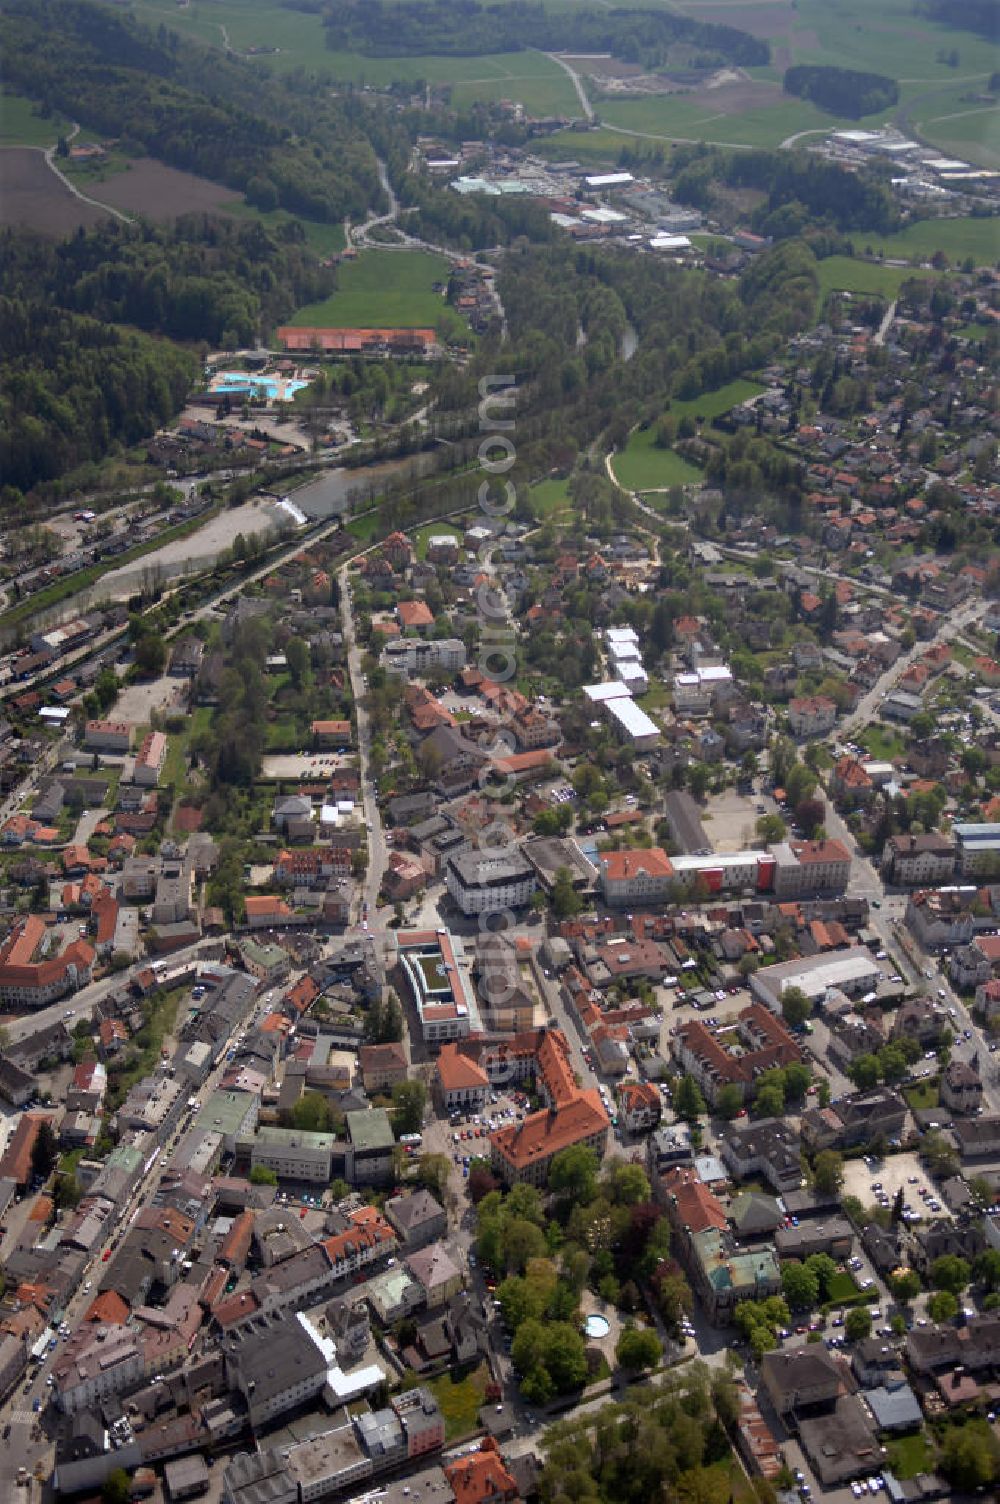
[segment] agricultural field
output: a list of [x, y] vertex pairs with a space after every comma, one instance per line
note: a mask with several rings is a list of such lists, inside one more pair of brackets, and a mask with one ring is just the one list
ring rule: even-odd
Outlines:
[[868, 262], [844, 256], [833, 256], [817, 262], [821, 297], [835, 290], [894, 298], [904, 282], [914, 277], [933, 275], [929, 271], [919, 268], [888, 266]]
[[141, 215], [157, 221], [170, 220], [184, 213], [222, 211], [236, 196], [233, 190], [191, 173], [173, 168], [151, 158], [139, 158], [127, 162], [122, 170], [114, 173], [105, 181], [83, 189], [102, 202], [129, 214]]
[[0, 202], [2, 206], [2, 219], [5, 224], [23, 224], [47, 235], [67, 236], [80, 226], [92, 227], [106, 218], [100, 209], [75, 197], [48, 166], [40, 150], [11, 146], [0, 153]]
[[298, 310], [291, 321], [295, 326], [338, 328], [434, 328], [443, 315], [460, 322], [444, 301], [442, 294], [433, 290], [435, 283], [447, 284], [450, 266], [444, 258], [423, 251], [367, 251], [354, 261], [342, 265], [338, 272], [338, 290], [323, 301]]
[[992, 265], [1000, 258], [1000, 217], [980, 218], [933, 219], [912, 224], [896, 234], [887, 235], [872, 231], [868, 237], [861, 231], [855, 237], [855, 249], [870, 246], [875, 254], [919, 260], [929, 259], [939, 250], [955, 261], [961, 261], [971, 255], [978, 265]]
[[[957, 75], [988, 74], [1000, 66], [1000, 45], [915, 15], [912, 0], [880, 0], [876, 7], [867, 0], [749, 0], [735, 4], [728, 0], [677, 0], [675, 9], [702, 20], [731, 25], [771, 41], [773, 68], [779, 72], [796, 63], [818, 63], [865, 71], [875, 69], [888, 72], [902, 83], [932, 84], [954, 82]], [[955, 50], [958, 55], [956, 68], [938, 58]]]
[[771, 84], [750, 84], [732, 88], [706, 89], [683, 95], [648, 96], [641, 99], [605, 98], [596, 104], [603, 126], [656, 140], [698, 140], [736, 146], [775, 147], [803, 132], [821, 132], [842, 123], [810, 103], [784, 96]]
[[652, 423], [649, 427], [633, 432], [625, 449], [614, 457], [611, 467], [620, 485], [634, 491], [662, 490], [673, 486], [701, 482], [702, 472], [672, 450], [656, 447], [656, 425]]
[[55, 145], [60, 135], [69, 129], [70, 123], [56, 112], [44, 119], [39, 113], [39, 105], [23, 96], [4, 90], [0, 90], [0, 146], [14, 145], [47, 147]]

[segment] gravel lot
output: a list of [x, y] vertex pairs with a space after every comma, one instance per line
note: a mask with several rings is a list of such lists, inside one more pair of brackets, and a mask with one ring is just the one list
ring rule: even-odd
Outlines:
[[[858, 1197], [866, 1205], [874, 1204], [877, 1193], [871, 1189], [873, 1181], [881, 1184], [891, 1203], [901, 1186], [908, 1203], [916, 1209], [923, 1209], [925, 1200], [919, 1193], [922, 1186], [934, 1192], [935, 1188], [917, 1154], [909, 1152], [888, 1156], [871, 1171], [862, 1159], [847, 1160], [844, 1164], [844, 1194]], [[942, 1203], [942, 1211], [935, 1213], [924, 1210], [927, 1218], [948, 1217], [949, 1213]], [[911, 1177], [917, 1177], [918, 1184], [909, 1184]]]
[[727, 789], [722, 794], [711, 796], [702, 814], [702, 820], [716, 850], [724, 852], [735, 852], [752, 846], [756, 843], [757, 797], [740, 795], [735, 789]]
[[155, 680], [124, 684], [114, 710], [115, 718], [132, 722], [139, 725], [148, 725], [153, 709], [162, 711], [183, 706], [186, 698], [186, 682], [164, 676]]

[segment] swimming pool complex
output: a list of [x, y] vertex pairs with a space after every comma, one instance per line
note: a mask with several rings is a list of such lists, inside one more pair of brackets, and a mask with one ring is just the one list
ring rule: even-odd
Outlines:
[[219, 372], [213, 377], [210, 389], [214, 392], [250, 393], [250, 395], [264, 398], [268, 401], [288, 400], [299, 390], [307, 387], [309, 383], [305, 380], [258, 376], [243, 372]]

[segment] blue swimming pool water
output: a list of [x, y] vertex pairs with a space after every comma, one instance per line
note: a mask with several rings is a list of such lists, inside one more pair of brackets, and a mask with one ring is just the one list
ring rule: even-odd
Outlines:
[[[276, 401], [280, 390], [278, 382], [272, 378], [236, 372], [223, 372], [217, 374], [213, 382], [213, 390], [225, 392], [250, 391], [252, 394], [265, 397], [268, 401]], [[306, 381], [290, 380], [284, 384], [284, 394], [290, 396], [309, 385]]]

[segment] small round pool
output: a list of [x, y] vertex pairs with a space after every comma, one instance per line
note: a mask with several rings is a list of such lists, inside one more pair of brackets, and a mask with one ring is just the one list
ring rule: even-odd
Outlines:
[[608, 1336], [610, 1329], [609, 1321], [602, 1315], [594, 1313], [585, 1318], [585, 1332], [587, 1337], [596, 1339]]

